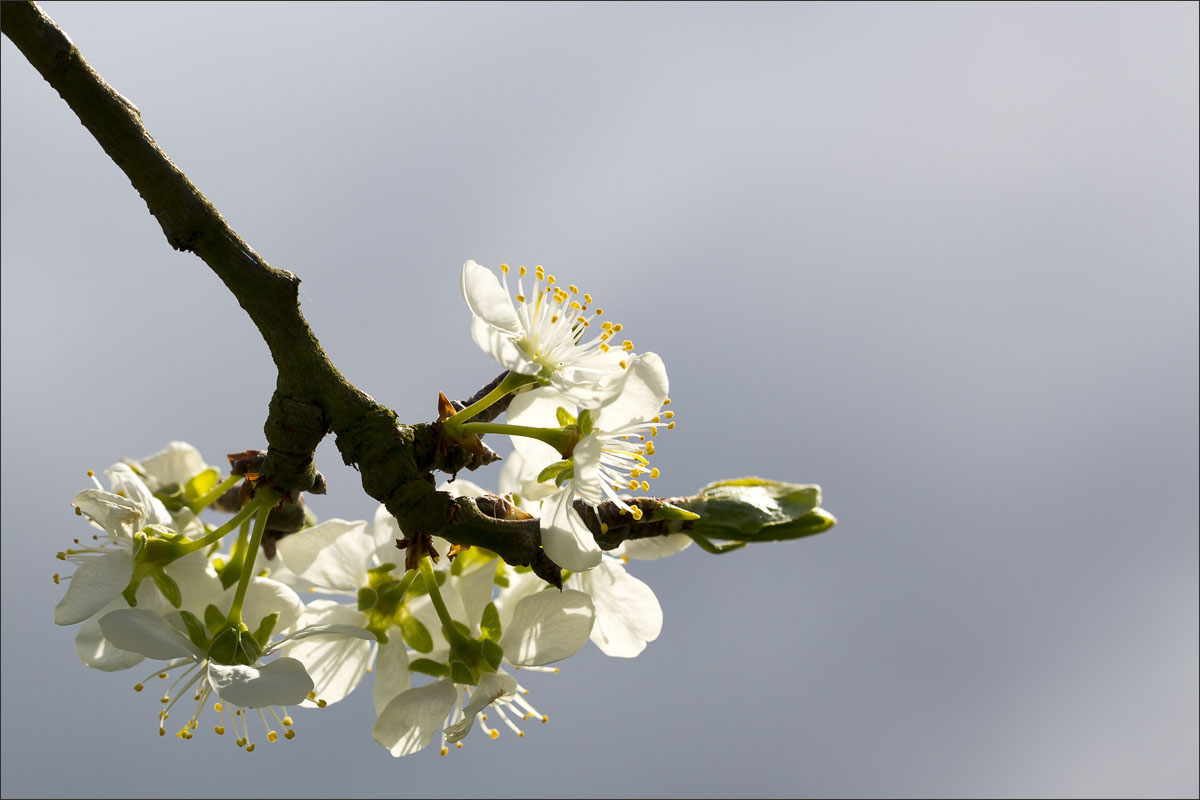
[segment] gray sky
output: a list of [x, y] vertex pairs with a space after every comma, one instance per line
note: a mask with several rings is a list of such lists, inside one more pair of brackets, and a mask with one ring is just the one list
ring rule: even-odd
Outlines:
[[[240, 792], [299, 797], [355, 795], [1196, 795], [1198, 778], [1197, 497], [1197, 6], [1193, 4], [648, 4], [616, 5], [47, 4], [45, 8], [113, 86], [137, 104], [152, 135], [259, 254], [302, 277], [304, 313], [348, 378], [410, 422], [431, 419], [438, 391], [465, 397], [498, 370], [472, 343], [457, 280], [462, 261], [541, 265], [592, 293], [640, 347], [663, 355], [680, 424], [659, 450], [660, 490], [685, 494], [716, 478], [753, 474], [821, 485], [839, 527], [813, 540], [749, 548], [719, 559], [693, 550], [634, 568], [661, 598], [664, 634], [634, 661], [607, 659], [590, 645], [556, 674], [526, 682], [551, 724], [438, 757], [434, 750], [396, 761], [371, 740], [368, 695], [298, 717], [298, 739], [245, 755], [221, 737], [157, 738], [155, 701], [130, 689], [143, 672], [97, 674], [76, 661], [71, 631], [52, 625], [54, 553], [86, 530], [68, 504], [93, 470], [185, 438], [216, 463], [225, 453], [258, 446], [274, 374], [264, 345], [230, 295], [197, 258], [173, 252], [125, 178], [6, 38], [2, 46], [3, 578], [3, 795], [151, 796]], [[317, 454], [332, 490], [313, 504], [322, 517], [368, 518], [375, 508], [328, 440]]]

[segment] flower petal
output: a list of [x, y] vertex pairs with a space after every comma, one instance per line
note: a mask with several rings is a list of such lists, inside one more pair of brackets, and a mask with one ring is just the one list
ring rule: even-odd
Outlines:
[[144, 517], [142, 525], [157, 524], [173, 528], [173, 519], [161, 501], [156, 498], [142, 479], [136, 475], [128, 464], [118, 463], [108, 468], [105, 473], [109, 480], [112, 491], [137, 503], [142, 510]]
[[342, 699], [357, 687], [368, 669], [374, 635], [361, 627], [367, 620], [365, 615], [352, 606], [324, 599], [315, 599], [308, 604], [298, 624], [305, 626], [290, 638], [280, 652], [285, 656], [297, 659], [302, 663], [312, 680], [316, 698], [330, 704]]
[[527, 357], [514, 342], [511, 334], [496, 328], [476, 316], [472, 319], [471, 330], [472, 338], [479, 347], [498, 361], [504, 367], [520, 374], [533, 375], [540, 373], [541, 366]]
[[685, 534], [679, 533], [634, 540], [627, 540], [611, 552], [615, 556], [632, 558], [642, 560], [653, 560], [678, 553], [692, 544], [693, 540]]
[[589, 572], [572, 576], [571, 581], [591, 597], [595, 608], [595, 624], [590, 635], [591, 640], [607, 656], [629, 658], [635, 657], [660, 634], [663, 620], [662, 609], [654, 593], [647, 584], [628, 573], [620, 562], [614, 559], [605, 559], [603, 563]]
[[456, 690], [451, 681], [444, 679], [427, 685], [406, 690], [391, 700], [380, 714], [372, 729], [372, 738], [390, 751], [393, 756], [398, 757], [416, 752], [426, 747], [439, 730], [455, 704]]
[[411, 679], [408, 667], [407, 649], [398, 631], [393, 631], [387, 642], [378, 645], [374, 671], [373, 699], [375, 712], [378, 717], [391, 700], [410, 688]]
[[78, 568], [68, 584], [66, 592], [54, 609], [54, 623], [60, 625], [69, 625], [84, 621], [95, 614], [123, 591], [130, 582], [133, 572], [133, 557], [129, 550], [121, 549], [89, 559]]
[[301, 662], [293, 658], [282, 657], [261, 666], [226, 665], [209, 662], [207, 671], [209, 683], [221, 698], [236, 706], [251, 708], [273, 705], [296, 705], [303, 701], [312, 690], [314, 684]]
[[558, 565], [574, 572], [583, 572], [596, 566], [601, 558], [601, 552], [591, 532], [573, 507], [571, 484], [543, 501], [541, 525], [542, 544], [547, 555]]
[[493, 327], [512, 335], [520, 336], [522, 329], [513, 302], [493, 272], [472, 260], [468, 260], [463, 266], [460, 281], [462, 293], [473, 315]]
[[321, 588], [355, 592], [363, 582], [376, 543], [372, 535], [368, 533], [366, 521], [351, 522], [334, 518], [305, 529], [284, 538], [278, 542], [277, 551], [287, 567], [300, 577]]
[[203, 653], [180, 631], [173, 626], [161, 615], [148, 609], [134, 608], [125, 608], [109, 612], [100, 618], [99, 623], [103, 636], [120, 649], [141, 654], [152, 659], [165, 660], [183, 657], [203, 658]]
[[119, 649], [104, 637], [99, 624], [99, 618], [110, 611], [126, 607], [124, 598], [118, 596], [96, 615], [84, 621], [75, 636], [75, 645], [77, 653], [84, 664], [91, 668], [109, 672], [127, 669], [144, 660], [145, 656], [139, 653]]
[[[280, 616], [274, 627], [274, 633], [282, 633], [293, 627], [303, 612], [303, 604], [296, 592], [284, 584], [274, 580], [254, 576], [247, 589], [242, 609], [242, 618], [250, 630], [256, 630], [262, 619], [270, 614], [278, 612]], [[221, 610], [227, 613], [237, 588], [235, 584], [228, 588], [218, 606]]]
[[[514, 396], [506, 412], [506, 419], [509, 424], [541, 428], [558, 428], [557, 409], [563, 407], [574, 416], [577, 406], [557, 390], [549, 387], [539, 387]], [[525, 436], [510, 436], [515, 451], [522, 456], [532, 473], [525, 480], [535, 479], [539, 471], [549, 464], [563, 458], [555, 448], [543, 441]]]
[[560, 592], [542, 591], [520, 600], [509, 627], [504, 633], [501, 643], [505, 656], [512, 664], [520, 666], [543, 665], [564, 659], [576, 653], [588, 639], [593, 626], [595, 612], [591, 598], [585, 593], [570, 589]]
[[594, 417], [596, 428], [606, 432], [617, 432], [631, 425], [648, 421], [658, 414], [669, 391], [669, 384], [665, 367], [660, 357], [652, 352], [639, 355], [630, 364], [621, 379], [619, 391], [612, 400], [599, 408]]
[[107, 532], [113, 541], [130, 542], [134, 532], [142, 529], [144, 516], [141, 507], [133, 501], [110, 492], [100, 490], [90, 489], [79, 492], [72, 500], [72, 505], [91, 521]]
[[517, 688], [516, 680], [506, 673], [485, 673], [480, 679], [479, 683], [463, 710], [464, 718], [444, 729], [448, 743], [455, 743], [464, 738], [470, 731], [475, 720], [475, 715], [497, 700], [515, 695]]
[[172, 484], [184, 485], [191, 478], [206, 470], [208, 466], [197, 449], [188, 443], [180, 441], [171, 441], [161, 450], [139, 461], [138, 464], [147, 475], [147, 484], [153, 489]]

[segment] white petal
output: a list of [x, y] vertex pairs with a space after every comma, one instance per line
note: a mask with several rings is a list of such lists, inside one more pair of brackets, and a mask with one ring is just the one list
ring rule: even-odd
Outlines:
[[529, 358], [514, 342], [511, 334], [490, 325], [478, 317], [473, 317], [471, 325], [471, 337], [479, 347], [494, 358], [506, 368], [520, 374], [535, 375], [540, 372], [541, 366]]
[[313, 682], [300, 661], [292, 658], [282, 657], [264, 665], [254, 667], [242, 665], [225, 665], [208, 662], [208, 680], [219, 696], [233, 705], [248, 708], [276, 705], [286, 706], [300, 704], [313, 689]]
[[591, 597], [595, 608], [595, 624], [589, 637], [607, 656], [628, 658], [635, 657], [645, 648], [647, 643], [656, 639], [661, 632], [663, 617], [660, 604], [649, 586], [628, 573], [620, 562], [612, 559], [605, 559], [603, 563], [589, 572], [573, 576], [570, 580]]
[[440, 728], [455, 704], [456, 690], [449, 680], [444, 679], [424, 686], [406, 690], [391, 700], [380, 714], [372, 729], [373, 738], [390, 751], [393, 756], [398, 757], [416, 752], [426, 747]]
[[489, 492], [473, 482], [463, 478], [457, 478], [451, 481], [444, 481], [436, 487], [438, 491], [444, 491], [456, 498], [463, 497], [478, 497], [489, 493]]
[[302, 663], [312, 680], [316, 698], [332, 704], [343, 698], [356, 688], [365, 674], [369, 663], [374, 636], [360, 627], [367, 622], [366, 616], [355, 608], [329, 600], [317, 599], [307, 605], [299, 623], [304, 627], [288, 641], [280, 651], [282, 655], [297, 659]]
[[607, 432], [619, 431], [631, 425], [648, 421], [658, 414], [668, 394], [669, 386], [665, 365], [657, 354], [647, 353], [635, 357], [622, 378], [619, 393], [609, 402], [596, 411], [594, 418], [596, 429]]
[[131, 580], [133, 571], [133, 557], [129, 550], [121, 549], [89, 559], [79, 566], [68, 584], [66, 592], [54, 609], [54, 623], [60, 625], [69, 625], [84, 621], [95, 614], [123, 591]]
[[172, 484], [184, 485], [191, 478], [206, 470], [208, 466], [197, 449], [186, 442], [173, 441], [166, 444], [165, 448], [139, 461], [139, 465], [147, 476], [147, 482], [153, 489]]
[[79, 492], [72, 500], [72, 505], [93, 522], [107, 532], [112, 540], [128, 543], [134, 533], [142, 529], [144, 516], [141, 507], [133, 501], [115, 494], [100, 490], [90, 489]]
[[505, 458], [497, 481], [499, 492], [513, 494], [519, 497], [519, 507], [536, 516], [540, 513], [537, 507], [541, 500], [555, 493], [559, 489], [551, 482], [537, 483], [536, 478], [539, 472], [545, 465], [538, 467], [528, 461], [518, 452], [514, 451]]
[[521, 335], [522, 329], [513, 302], [493, 272], [469, 259], [463, 266], [460, 281], [462, 293], [473, 315], [494, 327], [512, 335]]
[[[256, 631], [262, 619], [270, 614], [278, 612], [280, 616], [272, 632], [276, 634], [289, 630], [298, 620], [303, 610], [303, 603], [293, 589], [277, 581], [255, 576], [248, 585], [242, 609], [242, 619], [251, 631]], [[237, 587], [235, 583], [226, 590], [222, 603], [217, 604], [222, 611], [228, 612]]]
[[182, 601], [181, 609], [189, 611], [202, 618], [204, 609], [209, 603], [217, 603], [225, 590], [203, 551], [195, 551], [166, 566], [165, 571], [176, 583], [180, 590]]
[[505, 656], [512, 664], [520, 666], [543, 665], [567, 658], [577, 652], [588, 639], [594, 620], [594, 608], [591, 599], [582, 592], [567, 589], [561, 592], [542, 591], [525, 598], [518, 604], [509, 627], [504, 633], [501, 643]]
[[514, 696], [517, 690], [516, 680], [506, 673], [484, 673], [463, 711], [464, 719], [447, 727], [445, 731], [448, 742], [455, 743], [464, 738], [472, 728], [476, 714], [498, 699]]
[[366, 581], [366, 570], [370, 567], [370, 559], [376, 546], [373, 536], [368, 533], [366, 521], [350, 522], [334, 518], [287, 536], [278, 542], [277, 550], [286, 565], [298, 576], [322, 588], [347, 591], [355, 591]]
[[154, 497], [148, 486], [144, 482], [127, 464], [119, 463], [113, 465], [105, 471], [113, 491], [137, 503], [142, 510], [144, 517], [142, 525], [156, 524], [171, 527], [173, 523], [172, 517], [161, 501]]
[[375, 712], [378, 717], [393, 698], [410, 688], [411, 680], [408, 665], [407, 650], [398, 630], [393, 629], [387, 642], [378, 645], [374, 669], [373, 699]]
[[541, 520], [541, 534], [543, 547], [547, 555], [558, 565], [574, 572], [583, 572], [596, 566], [601, 558], [601, 552], [592, 534], [572, 505], [572, 494], [569, 485], [543, 502], [542, 510], [545, 515]]
[[203, 654], [187, 637], [156, 612], [139, 608], [125, 608], [109, 612], [100, 618], [99, 623], [103, 636], [120, 649], [141, 654], [152, 659], [165, 660], [183, 657], [203, 658]]
[[465, 621], [473, 634], [478, 635], [480, 631], [480, 620], [485, 607], [492, 600], [496, 562], [494, 558], [452, 580], [461, 600], [465, 616], [461, 621]]
[[372, 525], [372, 536], [376, 547], [375, 554], [381, 564], [390, 563], [398, 565], [403, 564], [403, 553], [396, 548], [396, 540], [405, 536], [395, 518], [384, 505], [380, 504], [375, 513]]
[[[506, 419], [509, 424], [543, 428], [558, 428], [557, 409], [563, 407], [574, 416], [577, 407], [559, 391], [548, 387], [539, 387], [519, 394], [512, 400], [506, 413]], [[561, 460], [562, 456], [555, 448], [540, 440], [524, 436], [510, 436], [514, 449], [526, 462], [531, 474], [523, 476], [523, 480], [535, 480], [539, 471], [552, 463]]]
[[[573, 452], [574, 472], [572, 491], [574, 496], [581, 499], [588, 505], [594, 506], [605, 500], [599, 470], [603, 447], [602, 442], [593, 434], [582, 438], [576, 445]], [[590, 532], [586, 535], [594, 540]]]
[[693, 540], [685, 534], [671, 534], [664, 536], [659, 536], [633, 540], [627, 540], [611, 552], [615, 556], [624, 556], [635, 559], [644, 560], [653, 560], [678, 553], [692, 544]]
[[77, 633], [75, 639], [76, 650], [81, 660], [86, 666], [103, 671], [117, 671], [129, 668], [141, 662], [145, 658], [142, 654], [120, 649], [107, 640], [100, 629], [99, 618], [110, 611], [126, 607], [123, 597], [117, 597], [112, 601], [95, 616], [84, 621]]

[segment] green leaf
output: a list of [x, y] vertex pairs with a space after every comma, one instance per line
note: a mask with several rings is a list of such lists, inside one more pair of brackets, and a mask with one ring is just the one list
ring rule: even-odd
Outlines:
[[497, 608], [494, 602], [489, 602], [483, 612], [480, 625], [482, 637], [493, 642], [498, 642], [501, 638], [501, 623]]
[[543, 469], [537, 476], [537, 482], [544, 482], [554, 480], [557, 482], [561, 474], [569, 470], [573, 474], [573, 461], [569, 460], [562, 460], [552, 463]]
[[556, 417], [560, 426], [565, 427], [577, 424], [577, 419], [564, 407], [558, 407], [556, 410]]
[[411, 613], [407, 607], [401, 607], [397, 615], [402, 637], [407, 644], [415, 650], [422, 653], [430, 653], [433, 649], [433, 642], [431, 634], [424, 624]]
[[816, 534], [831, 528], [837, 522], [833, 516], [820, 509], [821, 491], [819, 486], [794, 484], [751, 477], [717, 482], [707, 486], [694, 498], [689, 498], [685, 509], [701, 515], [689, 531], [703, 538], [746, 542], [790, 540]]
[[201, 622], [195, 615], [188, 611], [184, 610], [179, 613], [184, 623], [189, 638], [197, 647], [203, 651], [207, 651], [209, 644], [207, 633], [204, 626]]
[[214, 488], [220, 480], [220, 475], [218, 469], [210, 467], [187, 480], [183, 487], [184, 496], [189, 501], [198, 499], [206, 494]]
[[263, 617], [258, 628], [252, 636], [261, 647], [265, 647], [280, 616], [279, 612], [274, 612], [264, 617]]
[[210, 634], [214, 634], [225, 625], [225, 615], [218, 609], [216, 605], [211, 603], [206, 606], [204, 613], [204, 622], [207, 629]]
[[589, 435], [594, 430], [594, 424], [591, 410], [587, 409], [580, 410], [578, 421], [580, 437]]
[[178, 608], [181, 606], [182, 602], [181, 590], [175, 580], [168, 575], [161, 569], [156, 569], [151, 572], [150, 577], [157, 588], [173, 607]]
[[369, 586], [359, 587], [357, 594], [357, 610], [364, 612], [369, 611], [374, 608], [379, 598], [378, 593]]
[[427, 658], [418, 658], [410, 662], [408, 666], [410, 671], [428, 675], [435, 677], [443, 677], [449, 674], [450, 670], [448, 666], [437, 662]]
[[493, 672], [499, 669], [503, 655], [503, 651], [499, 644], [486, 638], [482, 643], [482, 653], [487, 663]]

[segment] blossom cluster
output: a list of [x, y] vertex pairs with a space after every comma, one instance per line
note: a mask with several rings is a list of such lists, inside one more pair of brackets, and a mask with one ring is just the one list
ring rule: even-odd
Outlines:
[[[190, 740], [203, 723], [246, 750], [295, 735], [292, 710], [336, 704], [371, 677], [375, 716], [371, 735], [395, 757], [417, 752], [439, 738], [443, 755], [476, 727], [494, 739], [503, 727], [523, 737], [523, 723], [548, 720], [532, 703], [516, 672], [558, 672], [552, 665], [577, 653], [589, 640], [609, 657], [633, 658], [660, 634], [663, 612], [651, 588], [626, 570], [631, 559], [651, 559], [677, 552], [693, 541], [683, 534], [631, 541], [603, 554], [578, 509], [606, 502], [636, 520], [643, 514], [626, 492], [649, 491], [656, 434], [673, 426], [665, 367], [656, 353], [640, 353], [575, 285], [562, 286], [541, 268], [517, 270], [513, 292], [505, 265], [500, 278], [471, 260], [463, 267], [461, 287], [472, 314], [473, 339], [510, 372], [500, 386], [481, 401], [440, 421], [450, 443], [486, 433], [508, 434], [515, 445], [499, 477], [499, 489], [519, 515], [539, 517], [544, 553], [566, 571], [563, 590], [483, 549], [455, 547], [434, 537], [416, 567], [397, 546], [413, 538], [382, 505], [369, 522], [309, 519], [303, 528], [278, 539], [273, 559], [260, 546], [280, 496], [242, 492], [241, 509], [218, 526], [202, 520], [200, 513], [253, 475], [223, 475], [187, 443], [173, 442], [146, 459], [120, 461], [106, 470], [108, 490], [96, 479], [71, 502], [94, 532], [57, 555], [75, 567], [73, 574], [53, 576], [67, 588], [54, 611], [55, 624], [78, 625], [75, 647], [85, 666], [117, 672], [151, 661], [154, 667], [133, 688], [162, 685], [158, 731]], [[457, 496], [480, 496], [489, 492], [461, 478], [438, 487]], [[507, 403], [505, 423], [471, 421], [501, 399]]]

